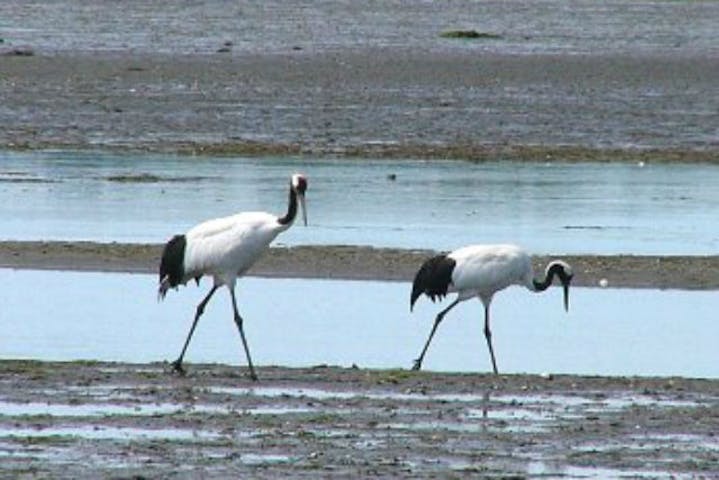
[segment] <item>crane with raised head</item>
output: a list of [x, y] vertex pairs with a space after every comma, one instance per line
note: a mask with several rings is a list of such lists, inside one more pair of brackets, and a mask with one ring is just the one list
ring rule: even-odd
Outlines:
[[303, 174], [293, 174], [290, 180], [288, 210], [282, 217], [264, 212], [245, 212], [226, 217], [209, 220], [199, 224], [183, 234], [173, 236], [165, 245], [160, 262], [158, 298], [162, 300], [170, 288], [174, 288], [193, 279], [199, 284], [200, 278], [205, 275], [213, 277], [213, 285], [208, 293], [197, 306], [193, 322], [179, 356], [171, 365], [175, 372], [184, 373], [182, 365], [183, 359], [198, 322], [213, 294], [222, 286], [226, 286], [230, 293], [234, 321], [239, 331], [247, 359], [250, 375], [253, 380], [257, 379], [243, 327], [243, 320], [238, 310], [235, 292], [236, 279], [244, 274], [267, 249], [274, 239], [293, 224], [299, 208], [306, 226], [307, 220], [305, 205], [305, 193], [309, 182]]

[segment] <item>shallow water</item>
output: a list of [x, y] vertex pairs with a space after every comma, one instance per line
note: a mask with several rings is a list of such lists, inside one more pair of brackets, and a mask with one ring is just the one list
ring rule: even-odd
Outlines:
[[[715, 316], [719, 300], [714, 292], [592, 289], [573, 289], [569, 314], [563, 311], [559, 288], [537, 296], [517, 287], [496, 295], [492, 308], [494, 343], [500, 372], [561, 373], [612, 375], [666, 375], [719, 378], [716, 348], [719, 329]], [[176, 357], [189, 328], [196, 303], [205, 295], [207, 284], [170, 293], [163, 304], [155, 300], [155, 276], [45, 271], [0, 270], [4, 301], [0, 316], [0, 355], [4, 358], [29, 358], [45, 360], [91, 359], [136, 362], [171, 360]], [[424, 342], [439, 307], [422, 298], [411, 315], [408, 309], [409, 284], [395, 283], [246, 278], [238, 286], [239, 304], [254, 361], [259, 365], [308, 366], [323, 364], [369, 368], [409, 368]], [[443, 371], [489, 371], [491, 367], [482, 330], [482, 304], [472, 301], [459, 305], [443, 322], [425, 359], [424, 369]], [[244, 354], [231, 315], [229, 295], [221, 291], [209, 305], [186, 355], [187, 362], [215, 362], [245, 365]]]
[[660, 480], [681, 480], [695, 478], [690, 474], [676, 474], [672, 472], [662, 472], [654, 470], [624, 469], [573, 466], [553, 464], [551, 461], [534, 461], [529, 464], [527, 468], [527, 474], [532, 477], [543, 478], [595, 479], [622, 478], [639, 480], [643, 479]]
[[410, 248], [451, 249], [470, 243], [516, 242], [537, 253], [714, 254], [719, 248], [719, 223], [712, 205], [719, 204], [719, 190], [712, 180], [719, 177], [719, 167], [712, 165], [567, 164], [559, 162], [540, 164], [486, 163], [404, 160], [285, 158], [196, 158], [165, 155], [49, 152], [0, 152], [0, 240], [82, 240], [159, 243], [203, 220], [246, 210], [264, 210], [281, 213], [286, 209], [286, 191], [289, 174], [300, 169], [309, 175], [308, 204], [310, 227], [295, 226], [276, 240], [285, 244], [355, 244]]
[[95, 426], [79, 427], [74, 426], [70, 427], [61, 426], [57, 427], [28, 429], [16, 428], [10, 429], [0, 428], [0, 438], [25, 438], [54, 436], [61, 437], [79, 438], [89, 440], [108, 440], [113, 439], [136, 440], [140, 438], [144, 439], [184, 441], [209, 441], [219, 438], [219, 434], [212, 432], [199, 431], [187, 429], [146, 429], [130, 427], [99, 427]]
[[[375, 2], [369, 7], [349, 0], [243, 3], [229, 6], [225, 2], [205, 1], [182, 4], [166, 1], [133, 2], [129, 5], [89, 2], [0, 2], [0, 29], [9, 43], [30, 45], [43, 52], [86, 51], [118, 51], [176, 53], [214, 53], [227, 41], [231, 42], [230, 52], [285, 52], [294, 49], [316, 52], [373, 47], [414, 48], [424, 50], [459, 48], [516, 54], [557, 53], [568, 54], [591, 53], [702, 53], [716, 51], [719, 38], [716, 22], [719, 17], [719, 4], [712, 1], [675, 2], [614, 0], [599, 3], [591, 0], [567, 2], [559, 0], [528, 1], [524, 0], [504, 1], [413, 2], [411, 9], [402, 1]], [[440, 32], [453, 29], [471, 29], [498, 35], [500, 38], [478, 41], [459, 41], [440, 38]]]

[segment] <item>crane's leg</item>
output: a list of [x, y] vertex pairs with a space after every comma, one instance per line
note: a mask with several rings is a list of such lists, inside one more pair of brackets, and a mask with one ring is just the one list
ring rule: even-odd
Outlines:
[[206, 306], [212, 296], [219, 287], [215, 284], [204, 299], [198, 304], [193, 322], [183, 347], [180, 355], [171, 365], [174, 371], [180, 374], [184, 374], [185, 372], [182, 366], [183, 359], [197, 324], [200, 317], [203, 313]]
[[494, 374], [497, 375], [498, 371], [491, 339], [492, 335], [490, 328], [489, 311], [489, 305], [485, 305], [485, 320], [484, 333], [487, 343], [491, 357], [493, 368]]
[[234, 289], [230, 287], [230, 292], [232, 300], [234, 316], [234, 319], [239, 331], [245, 351], [250, 371], [250, 378], [255, 381], [259, 380], [254, 369], [247, 341], [244, 333], [243, 324], [243, 320], [238, 311], [236, 303], [236, 299]]
[[434, 324], [429, 336], [419, 357], [414, 361], [413, 370], [420, 370], [424, 357], [432, 339], [439, 325], [446, 314], [461, 301], [457, 299], [445, 309], [438, 313], [435, 320]]

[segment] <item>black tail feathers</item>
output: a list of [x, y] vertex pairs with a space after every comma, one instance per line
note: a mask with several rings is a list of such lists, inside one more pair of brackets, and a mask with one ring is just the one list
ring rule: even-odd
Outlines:
[[419, 297], [424, 293], [434, 302], [437, 297], [440, 299], [447, 295], [448, 290], [452, 280], [452, 274], [456, 263], [454, 259], [450, 258], [446, 255], [438, 255], [425, 261], [418, 271], [414, 279], [410, 301], [410, 310], [412, 310], [413, 306]]
[[168, 289], [178, 285], [183, 281], [184, 273], [184, 260], [186, 245], [186, 239], [184, 235], [174, 235], [167, 243], [164, 248], [161, 259], [159, 273], [159, 279], [160, 285], [158, 291], [158, 298], [163, 299]]

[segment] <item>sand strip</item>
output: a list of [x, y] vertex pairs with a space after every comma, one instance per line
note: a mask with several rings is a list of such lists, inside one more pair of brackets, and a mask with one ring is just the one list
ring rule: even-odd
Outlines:
[[[307, 278], [394, 281], [411, 281], [420, 264], [434, 252], [423, 250], [410, 250], [356, 246], [296, 246], [296, 247], [272, 247], [250, 271], [250, 275], [266, 277]], [[558, 255], [535, 257], [535, 267], [539, 272], [550, 258], [563, 258], [575, 268], [574, 286], [599, 286], [599, 281], [606, 278], [608, 287], [619, 288], [719, 289], [719, 256], [651, 256], [629, 255]], [[0, 268], [143, 273], [156, 273], [163, 245], [80, 242], [41, 242], [7, 241], [0, 243]]]

